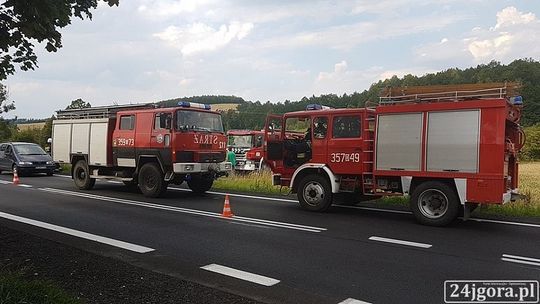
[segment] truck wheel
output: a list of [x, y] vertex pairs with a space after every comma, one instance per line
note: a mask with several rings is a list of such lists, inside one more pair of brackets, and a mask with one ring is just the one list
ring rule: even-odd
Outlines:
[[305, 177], [300, 181], [298, 190], [297, 194], [301, 207], [307, 210], [320, 212], [325, 211], [331, 206], [333, 198], [332, 197], [332, 193], [330, 185], [327, 179], [323, 177], [318, 175], [312, 174]]
[[209, 177], [201, 176], [203, 175], [192, 175], [190, 180], [186, 181], [189, 187], [193, 192], [198, 194], [202, 194], [211, 189], [211, 188], [213, 184], [213, 179]]
[[78, 189], [83, 190], [90, 190], [94, 187], [95, 183], [95, 179], [90, 177], [90, 173], [86, 161], [82, 160], [78, 160], [73, 168], [73, 176], [72, 176], [75, 184]]
[[411, 209], [418, 222], [425, 225], [436, 226], [446, 226], [456, 219], [459, 213], [460, 205], [457, 195], [454, 189], [448, 185], [441, 182], [431, 181], [420, 184], [414, 191], [411, 197], [410, 204]]
[[145, 163], [142, 167], [139, 173], [138, 181], [140, 189], [144, 196], [151, 197], [158, 197], [162, 195], [166, 191], [168, 186], [160, 169], [158, 165], [154, 163]]

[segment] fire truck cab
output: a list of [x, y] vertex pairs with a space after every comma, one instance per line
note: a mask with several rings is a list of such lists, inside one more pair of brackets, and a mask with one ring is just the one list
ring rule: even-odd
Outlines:
[[511, 98], [513, 91], [504, 84], [452, 86], [407, 88], [391, 91], [374, 108], [331, 109], [318, 105], [310, 105], [303, 111], [268, 116], [265, 129], [266, 134], [265, 153], [267, 164], [273, 171], [273, 184], [288, 187], [297, 194], [301, 207], [313, 211], [324, 211], [332, 205], [334, 195], [346, 193], [357, 201], [375, 199], [384, 196], [409, 195], [411, 210], [420, 223], [438, 226], [447, 225], [457, 217], [461, 210], [465, 210], [465, 218], [479, 204], [502, 204], [518, 199], [518, 162], [517, 155], [524, 143], [524, 137], [518, 123], [521, 111], [521, 97]]
[[235, 154], [236, 158], [236, 163], [235, 170], [247, 172], [259, 170], [263, 167], [264, 162], [263, 151], [264, 131], [246, 130], [230, 130], [227, 132], [228, 140], [227, 148]]

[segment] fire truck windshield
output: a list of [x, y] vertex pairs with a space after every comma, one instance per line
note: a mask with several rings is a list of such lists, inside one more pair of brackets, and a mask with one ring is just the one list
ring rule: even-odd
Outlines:
[[182, 131], [186, 131], [190, 130], [194, 131], [213, 132], [218, 132], [223, 133], [223, 126], [221, 116], [218, 114], [210, 112], [189, 111], [183, 110], [178, 110], [177, 113], [176, 125], [176, 129]]
[[228, 145], [234, 147], [252, 147], [252, 140], [253, 136], [249, 135], [230, 135], [228, 141], [229, 139], [229, 141]]

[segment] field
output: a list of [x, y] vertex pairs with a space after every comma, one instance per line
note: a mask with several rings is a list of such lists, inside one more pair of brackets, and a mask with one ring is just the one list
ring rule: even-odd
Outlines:
[[228, 104], [226, 103], [222, 104], [212, 104], [211, 106], [213, 111], [221, 111], [226, 112], [229, 110], [237, 110], [239, 104], [231, 103]]
[[31, 129], [36, 129], [41, 130], [45, 124], [45, 122], [41, 122], [39, 123], [34, 123], [22, 124], [18, 124], [17, 126], [20, 131]]
[[[532, 217], [540, 217], [540, 162], [533, 162], [529, 163], [520, 163], [520, 176], [519, 183], [520, 193], [527, 195], [529, 199], [503, 205], [495, 205], [483, 206], [475, 211], [475, 214], [498, 215], [509, 216]], [[214, 189], [242, 192], [247, 192], [276, 195], [288, 193], [288, 188], [281, 188], [272, 186], [271, 181], [271, 172], [264, 172], [246, 175], [242, 174], [234, 174], [226, 178], [220, 178], [214, 184]], [[379, 202], [382, 204], [407, 205], [407, 200], [400, 197], [383, 199]]]

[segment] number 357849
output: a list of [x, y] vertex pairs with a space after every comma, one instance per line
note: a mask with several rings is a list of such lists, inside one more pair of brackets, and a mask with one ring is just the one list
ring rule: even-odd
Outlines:
[[360, 161], [360, 153], [332, 153], [331, 156], [330, 161], [334, 163], [350, 162], [359, 163]]

